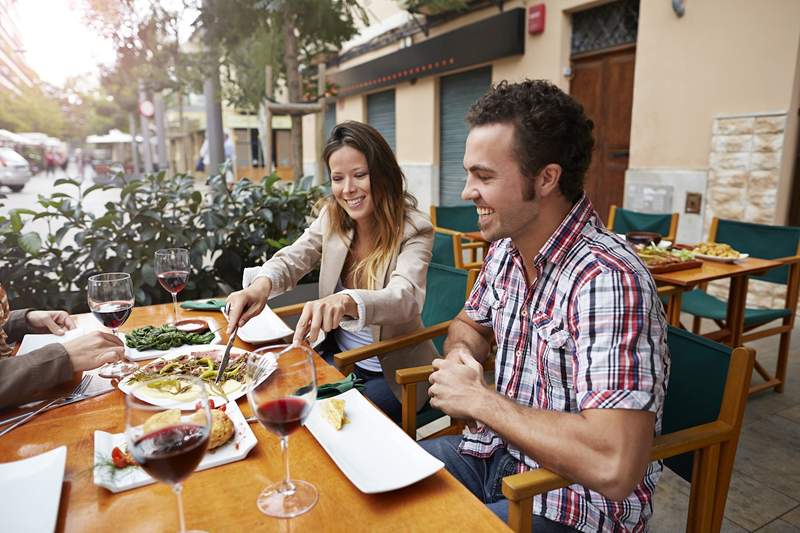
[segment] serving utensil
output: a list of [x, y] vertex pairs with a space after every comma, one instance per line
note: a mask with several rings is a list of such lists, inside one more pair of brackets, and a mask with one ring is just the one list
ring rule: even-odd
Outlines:
[[0, 432], [0, 437], [29, 421], [37, 415], [43, 412], [53, 406], [59, 401], [69, 399], [80, 396], [88, 387], [91, 381], [91, 375], [85, 375], [77, 386], [67, 395], [60, 397], [54, 399], [38, 409], [32, 412], [27, 414], [10, 426], [1, 431]]
[[217, 375], [215, 379], [215, 384], [219, 384], [221, 380], [228, 365], [231, 350], [238, 328], [238, 324], [234, 329], [229, 338]]

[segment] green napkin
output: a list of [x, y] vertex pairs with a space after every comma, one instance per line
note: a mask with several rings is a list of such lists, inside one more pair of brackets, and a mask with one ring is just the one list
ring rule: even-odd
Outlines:
[[195, 310], [209, 310], [216, 311], [225, 306], [226, 299], [211, 299], [207, 300], [188, 301], [181, 303], [180, 307], [184, 309]]
[[345, 392], [353, 388], [359, 390], [363, 389], [364, 385], [363, 380], [356, 377], [354, 373], [351, 373], [345, 378], [339, 381], [318, 386], [317, 391], [317, 399], [323, 399], [328, 398]]

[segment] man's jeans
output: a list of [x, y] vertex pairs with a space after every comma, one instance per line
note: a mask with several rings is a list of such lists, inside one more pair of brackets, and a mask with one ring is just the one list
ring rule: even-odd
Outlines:
[[[505, 523], [508, 518], [508, 502], [502, 494], [502, 477], [516, 473], [516, 459], [508, 453], [505, 448], [497, 451], [487, 460], [459, 453], [458, 448], [461, 436], [446, 436], [440, 438], [422, 441], [418, 444], [435, 457], [444, 462], [446, 469], [469, 490], [484, 503]], [[535, 533], [563, 533], [577, 531], [572, 528], [534, 514], [532, 524]]]

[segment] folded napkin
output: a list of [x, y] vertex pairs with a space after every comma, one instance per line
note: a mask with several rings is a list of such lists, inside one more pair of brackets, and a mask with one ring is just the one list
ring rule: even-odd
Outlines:
[[211, 310], [216, 311], [225, 306], [226, 299], [210, 299], [206, 300], [188, 301], [180, 304], [180, 307], [184, 309], [197, 310]]
[[318, 386], [317, 391], [317, 399], [323, 399], [328, 398], [345, 392], [353, 388], [355, 388], [360, 391], [364, 387], [364, 383], [362, 379], [356, 377], [353, 372], [346, 377], [339, 381]]

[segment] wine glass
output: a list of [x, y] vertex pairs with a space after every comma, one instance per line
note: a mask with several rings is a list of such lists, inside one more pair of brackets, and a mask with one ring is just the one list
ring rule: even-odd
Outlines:
[[189, 250], [182, 248], [170, 248], [166, 249], [161, 249], [155, 252], [155, 270], [158, 280], [162, 287], [172, 295], [176, 323], [178, 320], [178, 315], [177, 294], [183, 290], [187, 283], [190, 271], [189, 260]]
[[[133, 290], [130, 274], [118, 272], [93, 275], [88, 279], [87, 299], [90, 310], [102, 325], [112, 330], [113, 334], [117, 336], [117, 328], [124, 324], [130, 315], [134, 304]], [[97, 373], [102, 377], [119, 379], [137, 370], [139, 366], [134, 363], [122, 361], [104, 364]]]
[[173, 402], [161, 399], [162, 406], [151, 405], [137, 397], [137, 390], [149, 390], [165, 382], [165, 378], [157, 378], [140, 382], [125, 398], [125, 432], [128, 449], [137, 463], [153, 478], [171, 486], [177, 498], [180, 529], [182, 533], [186, 532], [182, 498], [182, 483], [197, 468], [207, 450], [211, 429], [211, 417], [206, 386], [199, 378], [188, 375], [170, 376], [169, 380], [173, 386], [176, 381], [184, 390]]
[[289, 472], [288, 451], [288, 436], [302, 425], [312, 409], [316, 396], [316, 374], [312, 353], [308, 348], [298, 345], [269, 347], [256, 350], [248, 356], [247, 371], [248, 384], [247, 395], [252, 411], [267, 430], [279, 436], [284, 465], [284, 480], [265, 487], [257, 499], [257, 506], [263, 513], [273, 517], [290, 518], [305, 513], [315, 505], [318, 499], [318, 493], [315, 486], [305, 481], [291, 479]]

